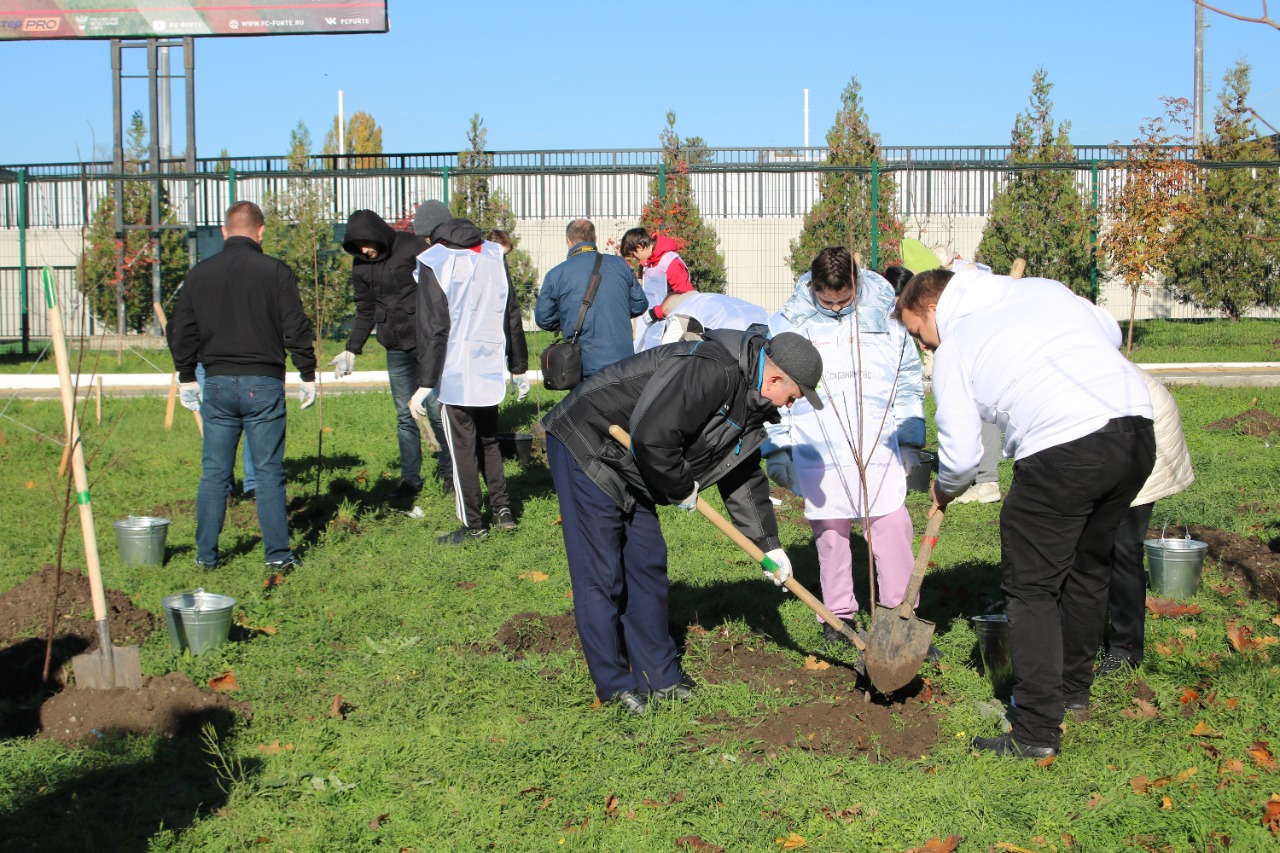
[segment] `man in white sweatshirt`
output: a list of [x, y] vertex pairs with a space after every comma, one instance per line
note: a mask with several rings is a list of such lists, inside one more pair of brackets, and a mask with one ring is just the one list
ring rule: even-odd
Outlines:
[[898, 314], [910, 333], [935, 352], [933, 374], [940, 459], [931, 512], [939, 511], [973, 483], [982, 455], [981, 424], [996, 423], [1005, 434], [1004, 454], [1015, 459], [1014, 478], [1000, 515], [1002, 584], [1009, 616], [1017, 713], [1011, 734], [974, 740], [973, 748], [1002, 755], [1042, 758], [1057, 754], [1064, 710], [1087, 710], [1093, 664], [1103, 632], [1114, 541], [1119, 522], [1153, 467], [1152, 401], [1138, 370], [1119, 353], [1120, 330], [1114, 319], [1054, 280], [996, 276], [985, 266], [957, 260], [954, 270], [934, 270], [914, 276], [900, 296]]

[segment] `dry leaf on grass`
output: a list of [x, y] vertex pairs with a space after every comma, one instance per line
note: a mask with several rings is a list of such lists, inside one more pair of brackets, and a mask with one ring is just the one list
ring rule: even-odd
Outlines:
[[1158, 713], [1157, 708], [1150, 703], [1139, 697], [1132, 698], [1132, 703], [1137, 706], [1137, 709], [1126, 709], [1121, 712], [1124, 716], [1136, 719], [1150, 719], [1156, 717]]
[[371, 829], [377, 829], [389, 820], [389, 813], [383, 813], [368, 822], [368, 827]]
[[1086, 804], [1086, 809], [1092, 809], [1096, 808], [1104, 802], [1103, 796], [1097, 792], [1093, 792], [1090, 796]]
[[678, 837], [676, 841], [677, 848], [698, 851], [698, 853], [725, 853], [724, 848], [719, 846], [705, 841], [699, 836], [690, 835]]
[[345, 714], [343, 708], [343, 698], [340, 693], [334, 697], [328, 712], [328, 716], [340, 720], [345, 719]]
[[1280, 835], [1280, 794], [1272, 794], [1269, 799], [1264, 808], [1264, 813], [1262, 821], [1264, 827], [1270, 830], [1274, 837]]
[[950, 835], [946, 839], [936, 836], [931, 839], [924, 845], [920, 847], [910, 849], [907, 853], [953, 853], [958, 847], [962, 840], [962, 836]]
[[1206, 722], [1200, 721], [1191, 732], [1192, 735], [1198, 737], [1210, 737], [1219, 738], [1223, 736], [1221, 732], [1215, 730], [1208, 726]]
[[518, 577], [522, 579], [537, 583], [544, 582], [550, 578], [548, 574], [538, 571], [531, 571], [529, 572], [521, 573]]
[[607, 816], [611, 817], [615, 816], [618, 806], [618, 799], [615, 793], [611, 793], [606, 797], [605, 804], [605, 811]]
[[469, 590], [473, 589], [478, 585], [474, 582], [459, 581], [455, 583], [455, 587], [459, 589], [465, 590]]
[[1172, 810], [1173, 806], [1171, 799], [1168, 795], [1164, 795], [1162, 798], [1161, 810]]
[[1272, 753], [1269, 748], [1269, 742], [1265, 741], [1254, 741], [1249, 748], [1249, 754], [1260, 768], [1269, 772], [1273, 772], [1280, 769], [1280, 765], [1277, 764]]
[[1198, 767], [1192, 766], [1181, 772], [1177, 776], [1177, 781], [1181, 783], [1198, 774]]
[[784, 838], [780, 837], [775, 839], [775, 843], [779, 845], [782, 850], [789, 850], [802, 849], [806, 847], [807, 843], [806, 839], [793, 832]]
[[1049, 755], [1034, 762], [1039, 767], [1046, 768], [1053, 764], [1056, 760], [1056, 756]]
[[805, 660], [803, 666], [804, 670], [815, 670], [819, 671], [828, 669], [831, 665], [827, 662], [818, 660], [815, 655], [808, 655]]
[[1196, 701], [1201, 698], [1199, 693], [1192, 688], [1187, 688], [1181, 696], [1179, 701], [1183, 704], [1188, 704]]
[[997, 851], [1002, 851], [1002, 853], [1037, 853], [1035, 851], [1006, 842], [996, 842], [991, 849]]
[[259, 752], [271, 754], [279, 754], [286, 751], [292, 751], [295, 746], [291, 743], [282, 746], [277, 739], [270, 744], [259, 744], [257, 748]]
[[208, 686], [215, 691], [228, 692], [233, 692], [241, 690], [233, 671], [226, 671], [223, 675], [214, 677], [209, 680]]
[[1160, 599], [1149, 596], [1146, 600], [1146, 608], [1157, 617], [1178, 618], [1184, 616], [1197, 615], [1202, 612], [1202, 608], [1194, 604], [1182, 604], [1172, 599]]

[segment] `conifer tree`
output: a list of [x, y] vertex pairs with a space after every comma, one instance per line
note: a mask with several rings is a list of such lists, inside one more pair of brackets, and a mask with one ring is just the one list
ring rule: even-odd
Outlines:
[[1249, 307], [1280, 305], [1280, 179], [1276, 168], [1222, 167], [1230, 163], [1274, 160], [1275, 154], [1267, 142], [1258, 138], [1247, 101], [1250, 89], [1250, 65], [1241, 59], [1225, 76], [1214, 124], [1215, 137], [1201, 147], [1201, 159], [1220, 168], [1200, 168], [1198, 186], [1192, 200], [1192, 210], [1169, 253], [1169, 281], [1178, 299], [1238, 320]]
[[[117, 328], [117, 285], [123, 281], [126, 330], [141, 332], [150, 329], [154, 315], [152, 307], [154, 254], [151, 236], [146, 230], [126, 230], [124, 235], [122, 280], [116, 278], [115, 192], [107, 192], [98, 204], [90, 220], [86, 236], [87, 246], [80, 259], [80, 281], [92, 312], [110, 328]], [[185, 277], [189, 264], [186, 236], [182, 230], [169, 229], [160, 231], [161, 302], [166, 305]], [[153, 185], [149, 180], [125, 180], [122, 188], [125, 225], [145, 225], [150, 222]], [[141, 111], [133, 113], [128, 129], [123, 170], [129, 175], [141, 176], [148, 157], [148, 138]], [[177, 222], [166, 188], [160, 185], [160, 218], [162, 224], [171, 225]]]
[[1095, 253], [1090, 242], [1094, 214], [1076, 186], [1074, 169], [1052, 169], [1053, 164], [1063, 164], [1075, 161], [1074, 149], [1069, 139], [1070, 122], [1054, 125], [1050, 95], [1052, 86], [1043, 67], [1033, 73], [1029, 108], [1017, 116], [1011, 136], [1010, 164], [1025, 168], [1011, 171], [1005, 185], [997, 191], [975, 258], [1000, 273], [1007, 272], [1016, 258], [1026, 259], [1028, 275], [1050, 278], [1062, 282], [1079, 294], [1090, 297]]
[[660, 134], [665, 172], [665, 198], [662, 194], [662, 181], [656, 177], [650, 182], [649, 199], [642, 211], [640, 224], [652, 233], [668, 236], [676, 241], [679, 253], [686, 265], [694, 288], [698, 291], [724, 293], [727, 279], [724, 256], [718, 249], [718, 237], [714, 229], [704, 221], [694, 200], [690, 177], [690, 167], [710, 160], [702, 137], [680, 138], [675, 129], [676, 114], [669, 110], [666, 117], [667, 125]]
[[[796, 278], [808, 271], [814, 259], [825, 248], [844, 245], [870, 263], [872, 243], [872, 191], [870, 174], [847, 171], [825, 171], [819, 179], [819, 199], [803, 220], [803, 229], [799, 238], [791, 241], [787, 262]], [[867, 167], [880, 158], [879, 137], [871, 132], [860, 95], [861, 86], [854, 76], [841, 94], [841, 106], [826, 137], [828, 148], [828, 166]], [[898, 257], [904, 227], [894, 214], [896, 183], [888, 174], [880, 173], [876, 208], [879, 237], [878, 250], [881, 264]]]
[[[375, 155], [383, 153], [382, 130], [371, 114], [358, 110], [346, 120], [343, 137], [344, 151], [338, 151], [338, 126], [339, 118], [335, 116], [325, 137], [321, 152], [324, 155], [346, 154], [351, 155]], [[387, 163], [385, 157], [355, 157], [343, 163], [346, 167], [363, 169], [386, 168]]]

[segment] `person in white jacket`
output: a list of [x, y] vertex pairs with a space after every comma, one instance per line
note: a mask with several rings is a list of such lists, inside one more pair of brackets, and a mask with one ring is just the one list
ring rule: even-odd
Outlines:
[[1102, 657], [1094, 673], [1100, 675], [1128, 666], [1138, 667], [1144, 658], [1146, 582], [1144, 572], [1144, 544], [1156, 500], [1184, 491], [1194, 480], [1192, 463], [1184, 437], [1179, 409], [1171, 394], [1158, 380], [1139, 368], [1150, 394], [1154, 413], [1155, 447], [1155, 464], [1150, 475], [1123, 518], [1117, 531], [1113, 554], [1113, 571], [1109, 592], [1109, 615], [1110, 631]]
[[745, 331], [753, 325], [767, 326], [769, 318], [768, 312], [763, 308], [745, 300], [717, 293], [690, 292], [669, 294], [662, 302], [662, 319], [649, 324], [645, 329], [637, 346], [637, 353], [680, 340], [688, 331], [699, 332], [710, 329], [726, 329]]
[[935, 513], [972, 484], [982, 455], [981, 424], [996, 422], [1005, 433], [1005, 455], [1015, 458], [1014, 475], [1000, 518], [1002, 587], [1007, 600], [1017, 713], [1011, 734], [973, 740], [973, 748], [1002, 755], [1042, 758], [1058, 754], [1064, 710], [1087, 709], [1094, 663], [1102, 636], [1115, 537], [1121, 519], [1152, 470], [1155, 447], [1151, 398], [1138, 370], [1118, 350], [1121, 332], [1115, 320], [1054, 280], [994, 275], [987, 266], [957, 262], [951, 270], [935, 270], [914, 275], [899, 299], [898, 315], [910, 333], [935, 351], [933, 377], [941, 470], [931, 489]]
[[[796, 332], [810, 339], [822, 355], [824, 371], [819, 393], [826, 405], [820, 412], [802, 401], [782, 413], [782, 422], [769, 428], [765, 448], [768, 475], [779, 485], [802, 495], [818, 552], [823, 601], [835, 615], [846, 621], [860, 608], [854, 594], [851, 529], [854, 518], [862, 525], [876, 566], [880, 604], [893, 608], [901, 602], [913, 568], [913, 526], [904, 502], [907, 492], [903, 455], [912, 460], [925, 439], [923, 376], [919, 352], [900, 323], [890, 318], [895, 299], [893, 287], [878, 273], [858, 268], [846, 247], [824, 248], [781, 310], [770, 318], [771, 333]], [[827, 642], [848, 642], [829, 624], [823, 629]]]

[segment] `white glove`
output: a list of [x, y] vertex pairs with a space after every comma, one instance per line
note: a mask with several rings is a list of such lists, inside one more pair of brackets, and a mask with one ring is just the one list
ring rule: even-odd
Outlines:
[[194, 412], [199, 412], [202, 401], [202, 393], [200, 383], [193, 381], [191, 382], [184, 382], [179, 384], [179, 400], [184, 407]]
[[335, 379], [341, 379], [348, 375], [352, 374], [354, 368], [355, 354], [347, 350], [344, 350], [328, 363], [334, 368], [334, 375]]
[[305, 409], [312, 405], [316, 399], [316, 383], [313, 381], [307, 382], [303, 381], [300, 385], [299, 391], [300, 409]]
[[[793, 573], [791, 563], [783, 549], [777, 548], [766, 553], [763, 563], [765, 577], [770, 580], [777, 586], [782, 587], [787, 580], [791, 578]], [[771, 570], [771, 562], [773, 570]]]
[[516, 402], [524, 401], [528, 396], [530, 392], [530, 382], [526, 374], [512, 375], [511, 382], [512, 389], [516, 394]]
[[412, 396], [409, 402], [409, 409], [412, 415], [416, 418], [427, 418], [427, 413], [424, 407], [424, 403], [427, 396], [431, 393], [432, 389], [427, 387], [419, 387]]
[[791, 452], [787, 449], [772, 454], [766, 458], [766, 470], [768, 478], [779, 487], [795, 491], [795, 483], [794, 466]]
[[690, 512], [696, 511], [699, 491], [698, 483], [695, 480], [693, 491], [691, 495], [676, 505], [680, 509]]

